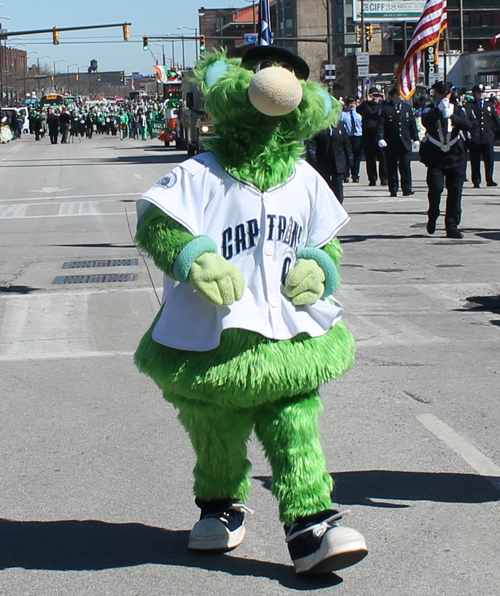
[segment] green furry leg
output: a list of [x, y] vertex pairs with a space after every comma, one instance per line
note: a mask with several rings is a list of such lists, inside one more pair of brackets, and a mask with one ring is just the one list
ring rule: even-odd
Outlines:
[[197, 456], [197, 463], [194, 470], [195, 483], [194, 488], [195, 495], [204, 500], [224, 499], [229, 498], [246, 501], [251, 491], [251, 484], [248, 478], [251, 465], [247, 458], [247, 443], [254, 423], [251, 410], [231, 408], [169, 396], [169, 400], [179, 409], [179, 419], [188, 433]]
[[333, 481], [327, 470], [323, 451], [319, 439], [318, 417], [323, 408], [318, 393], [314, 392], [307, 395], [268, 404], [261, 406], [255, 429], [258, 436], [263, 445], [273, 471], [273, 493], [279, 501], [281, 521], [287, 525], [291, 525], [297, 517], [313, 514], [332, 507], [331, 494], [333, 487]]

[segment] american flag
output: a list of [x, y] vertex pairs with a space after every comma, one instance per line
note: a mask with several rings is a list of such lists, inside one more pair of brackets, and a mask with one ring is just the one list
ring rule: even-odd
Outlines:
[[260, 0], [259, 15], [259, 24], [258, 45], [271, 45], [272, 43], [271, 27], [270, 14], [269, 4], [268, 0]]
[[490, 44], [495, 51], [497, 49], [497, 45], [500, 45], [500, 33], [497, 34], [497, 35], [490, 39]]
[[404, 99], [408, 99], [415, 93], [418, 80], [419, 70], [421, 64], [425, 53], [426, 48], [439, 42], [440, 35], [447, 26], [447, 0], [427, 0], [424, 10], [416, 27], [412, 38], [401, 65], [396, 72], [400, 94]]

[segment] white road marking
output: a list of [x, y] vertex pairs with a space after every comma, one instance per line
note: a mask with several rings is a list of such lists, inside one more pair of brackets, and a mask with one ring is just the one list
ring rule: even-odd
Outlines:
[[[138, 191], [139, 192], [125, 193], [96, 194], [90, 195], [76, 195], [72, 196], [70, 195], [64, 196], [50, 197], [51, 199], [55, 199], [59, 200], [64, 199], [90, 199], [94, 198], [115, 197], [125, 197], [130, 196], [138, 198], [141, 196], [142, 192]], [[45, 201], [49, 199], [48, 196], [38, 196], [40, 197], [17, 198], [1, 199], [0, 202], [4, 203], [8, 202], [12, 203], [12, 201], [25, 201], [30, 202], [38, 200], [43, 200]]]
[[0, 331], [0, 355], [5, 358], [47, 357], [43, 354], [83, 352], [90, 349], [88, 335], [89, 331], [88, 318], [88, 295], [80, 294], [55, 295], [48, 293], [29, 296], [11, 297], [6, 301]]
[[486, 456], [470, 443], [445, 423], [435, 416], [431, 414], [423, 414], [416, 417], [427, 429], [454, 451], [477, 472], [492, 484], [496, 488], [500, 490], [500, 468]]
[[28, 190], [28, 192], [40, 192], [48, 194], [51, 194], [64, 191], [71, 190], [71, 188], [48, 187], [47, 187], [44, 187], [40, 190]]
[[144, 178], [140, 175], [135, 173], [134, 176], [135, 178], [143, 180], [142, 179]]
[[0, 206], [0, 219], [6, 219], [21, 218], [25, 217], [26, 212], [29, 205], [6, 205], [4, 206]]
[[97, 202], [85, 201], [83, 202], [65, 202], [61, 203], [58, 214], [58, 216], [91, 215], [102, 215], [102, 212]]

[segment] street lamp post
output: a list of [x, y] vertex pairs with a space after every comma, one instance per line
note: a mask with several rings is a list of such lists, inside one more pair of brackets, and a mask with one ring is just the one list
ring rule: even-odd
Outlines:
[[80, 68], [85, 68], [85, 66], [77, 66], [77, 95], [80, 96], [79, 89], [80, 89], [79, 85], [81, 84], [79, 82], [80, 78]]
[[[195, 53], [196, 51], [195, 57], [195, 61], [197, 60], [199, 55], [198, 52], [198, 29], [196, 28], [192, 28], [185, 26], [178, 26], [177, 29], [186, 29], [192, 31], [194, 31], [195, 41]], [[184, 54], [183, 56], [183, 63], [184, 61]], [[184, 38], [182, 41], [183, 41], [184, 44]], [[185, 66], [184, 63], [183, 66]]]
[[26, 55], [25, 67], [24, 84], [24, 101], [26, 101], [26, 82], [28, 71], [28, 56], [32, 54], [37, 54], [36, 50], [31, 52], [28, 52]]
[[[42, 57], [38, 57], [37, 60], [37, 71], [38, 77], [41, 77], [40, 76], [40, 60], [46, 58], [50, 58], [50, 56], [44, 56]], [[39, 78], [37, 80], [37, 88], [39, 91], [40, 87], [40, 78]]]
[[[3, 41], [4, 40], [0, 39], [0, 106], [3, 106], [3, 66], [4, 58], [3, 45]], [[10, 17], [0, 17], [0, 20], [10, 20]]]
[[63, 60], [54, 61], [53, 64], [54, 83], [54, 92], [58, 91], [57, 90], [56, 85], [56, 64], [60, 62], [66, 62], [66, 60], [61, 59]]
[[75, 63], [73, 64], [67, 65], [67, 70], [68, 90], [68, 94], [70, 91], [70, 72], [69, 74], [70, 67], [75, 66], [79, 66]]

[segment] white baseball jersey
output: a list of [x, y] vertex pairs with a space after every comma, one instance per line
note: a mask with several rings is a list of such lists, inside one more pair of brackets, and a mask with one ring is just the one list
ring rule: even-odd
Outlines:
[[204, 153], [180, 164], [139, 199], [137, 206], [139, 222], [152, 203], [186, 228], [194, 236], [207, 235], [216, 241], [221, 255], [239, 267], [245, 279], [244, 297], [230, 306], [215, 306], [188, 284], [183, 284], [164, 276], [163, 312], [153, 332], [153, 339], [164, 345], [182, 350], [205, 351], [218, 347], [223, 329], [238, 328], [256, 332], [268, 338], [284, 341], [304, 332], [313, 337], [324, 335], [343, 315], [341, 304], [331, 298], [317, 301], [314, 305], [295, 306], [284, 292], [284, 278], [295, 262], [297, 251], [304, 247], [324, 247], [348, 221], [349, 217], [322, 177], [305, 161], [299, 161], [292, 176], [285, 184], [263, 192], [252, 185], [234, 178], [224, 170], [213, 153]]

